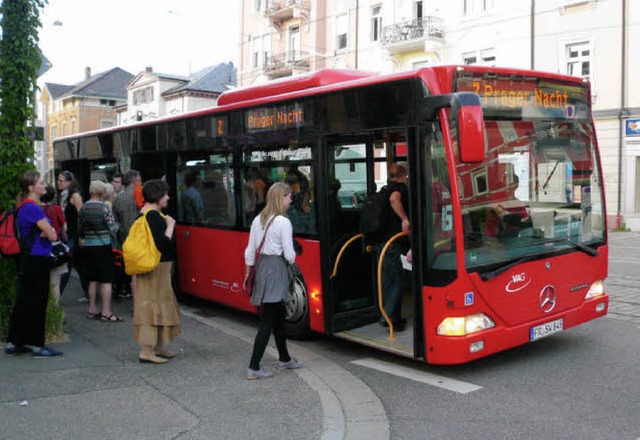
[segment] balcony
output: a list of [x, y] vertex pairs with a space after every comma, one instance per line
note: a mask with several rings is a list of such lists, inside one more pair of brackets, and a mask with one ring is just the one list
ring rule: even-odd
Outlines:
[[431, 51], [440, 49], [444, 41], [444, 31], [442, 19], [430, 16], [383, 27], [382, 38], [381, 37], [382, 45], [393, 53], [405, 52], [418, 50]]
[[288, 76], [293, 76], [302, 73], [307, 73], [310, 69], [310, 57], [307, 52], [295, 51], [273, 55], [268, 57], [264, 66], [264, 73], [271, 79], [273, 79]]
[[265, 14], [274, 25], [288, 19], [301, 17], [307, 20], [310, 12], [310, 0], [269, 0], [266, 6]]

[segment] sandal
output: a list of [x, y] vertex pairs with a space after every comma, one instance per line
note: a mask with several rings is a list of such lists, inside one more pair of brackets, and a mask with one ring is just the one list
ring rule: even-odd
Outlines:
[[105, 322], [123, 322], [123, 319], [112, 313], [113, 314], [107, 315], [109, 316], [104, 315], [100, 315], [100, 321]]
[[164, 350], [154, 352], [156, 353], [154, 354], [158, 357], [166, 359], [171, 359], [175, 358], [177, 354], [175, 352], [168, 350], [164, 349]]
[[87, 312], [86, 315], [85, 315], [87, 319], [92, 320], [96, 320], [101, 319], [102, 316], [100, 312], [96, 313]]

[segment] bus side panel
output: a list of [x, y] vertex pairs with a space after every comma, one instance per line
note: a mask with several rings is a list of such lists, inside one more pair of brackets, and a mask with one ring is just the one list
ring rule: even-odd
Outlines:
[[[249, 234], [244, 232], [221, 230], [180, 225], [176, 227], [177, 254], [179, 265], [179, 287], [182, 292], [204, 299], [256, 314], [256, 308], [250, 304], [250, 298], [243, 293], [242, 282], [245, 274], [244, 251], [248, 242]], [[303, 253], [295, 259], [305, 279], [309, 301], [310, 329], [321, 333], [325, 331], [322, 299], [320, 266], [320, 247], [318, 241], [312, 240], [298, 239], [303, 248]]]
[[321, 280], [320, 245], [318, 241], [312, 240], [307, 240], [298, 238], [297, 240], [302, 244], [303, 249], [303, 253], [296, 257], [296, 262], [300, 268], [305, 280], [309, 302], [310, 324], [311, 330], [322, 333], [325, 331], [324, 316], [322, 298]]
[[244, 252], [248, 239], [248, 233], [242, 232], [178, 225], [176, 229], [177, 255], [179, 267], [179, 286], [181, 291], [201, 298], [249, 312], [256, 313], [256, 308], [250, 304], [249, 297], [244, 294], [242, 287], [244, 273]]

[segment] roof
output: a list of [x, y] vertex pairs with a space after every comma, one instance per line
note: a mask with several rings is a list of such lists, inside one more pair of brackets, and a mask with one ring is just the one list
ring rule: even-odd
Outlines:
[[73, 88], [74, 86], [65, 85], [53, 83], [44, 83], [45, 86], [48, 90], [49, 94], [53, 100], [57, 99]]
[[195, 73], [190, 81], [184, 84], [178, 85], [163, 92], [163, 96], [174, 94], [185, 91], [190, 91], [205, 92], [219, 94], [230, 89], [231, 87], [235, 87], [237, 83], [236, 76], [236, 70], [232, 62], [227, 63], [222, 63], [205, 68]]
[[133, 75], [118, 67], [115, 67], [107, 71], [99, 73], [71, 87], [62, 97], [71, 96], [95, 97], [122, 100], [127, 100], [127, 92], [125, 87], [131, 79]]

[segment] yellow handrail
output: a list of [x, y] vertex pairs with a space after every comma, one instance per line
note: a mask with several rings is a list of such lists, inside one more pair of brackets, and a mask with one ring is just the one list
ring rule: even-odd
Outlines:
[[351, 238], [346, 242], [345, 243], [341, 249], [337, 257], [335, 262], [333, 271], [330, 277], [331, 279], [335, 277], [336, 275], [338, 266], [341, 258], [344, 252], [349, 245], [353, 242], [359, 238], [364, 237], [364, 234], [360, 233]]
[[379, 257], [377, 273], [378, 289], [379, 308], [389, 327], [390, 334], [388, 339], [392, 341], [396, 340], [394, 333], [393, 324], [390, 318], [384, 309], [383, 303], [382, 280], [382, 268], [384, 257], [389, 246], [397, 239], [403, 236], [410, 235], [406, 232], [400, 232], [395, 235], [389, 239], [383, 248]]

